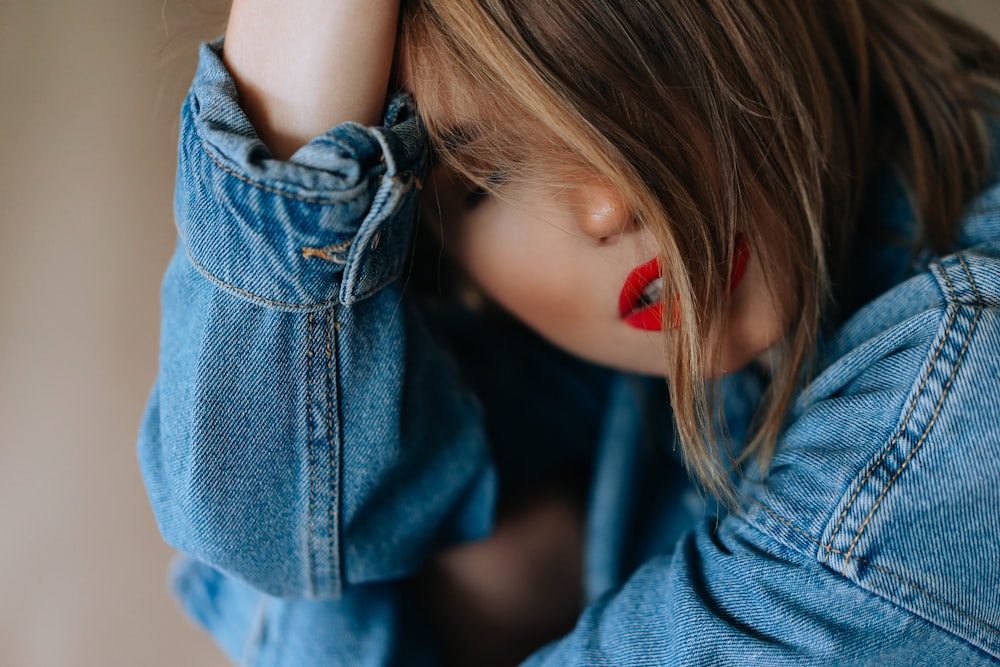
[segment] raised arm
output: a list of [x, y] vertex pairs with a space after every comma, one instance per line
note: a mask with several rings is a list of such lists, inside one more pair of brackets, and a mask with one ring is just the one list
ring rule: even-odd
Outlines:
[[380, 121], [391, 71], [400, 0], [234, 0], [226, 35], [224, 61], [236, 81], [241, 105], [261, 137], [277, 158], [284, 159], [315, 136], [344, 121], [353, 121], [366, 125], [375, 125]]
[[277, 2], [237, 1], [226, 41], [203, 45], [198, 71], [181, 115], [175, 211], [180, 241], [163, 282], [160, 370], [139, 437], [139, 456], [151, 502], [166, 541], [199, 561], [272, 596], [335, 599], [366, 584], [394, 580], [416, 572], [437, 545], [479, 537], [490, 529], [494, 480], [478, 407], [458, 380], [451, 362], [431, 339], [403, 285], [421, 172], [426, 168], [426, 145], [411, 101], [404, 94], [387, 97], [398, 2], [315, 0]]

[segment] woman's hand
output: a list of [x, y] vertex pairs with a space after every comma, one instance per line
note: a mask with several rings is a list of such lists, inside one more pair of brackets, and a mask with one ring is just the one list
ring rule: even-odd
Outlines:
[[314, 137], [345, 120], [374, 126], [381, 120], [393, 59], [400, 0], [234, 0], [226, 33], [223, 58], [237, 84], [241, 104], [261, 138], [279, 159], [285, 159]]

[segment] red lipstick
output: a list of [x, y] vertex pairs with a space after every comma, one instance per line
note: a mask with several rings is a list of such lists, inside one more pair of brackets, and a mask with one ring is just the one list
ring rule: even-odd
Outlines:
[[662, 294], [658, 293], [651, 299], [648, 290], [652, 291], [651, 286], [656, 281], [662, 279], [662, 272], [659, 257], [654, 258], [634, 268], [627, 277], [619, 296], [618, 308], [620, 317], [629, 325], [635, 328], [645, 330], [661, 330], [663, 305]]
[[729, 290], [730, 294], [734, 292], [742, 280], [748, 263], [750, 252], [749, 245], [746, 239], [743, 235], [736, 236], [736, 244], [734, 252], [733, 264], [731, 268], [729, 280]]
[[[630, 326], [643, 330], [663, 330], [663, 302], [662, 271], [659, 257], [654, 258], [634, 268], [627, 277], [619, 296], [618, 308], [620, 317]], [[736, 237], [736, 245], [729, 278], [729, 293], [734, 292], [742, 281], [748, 264], [750, 252], [749, 245], [744, 236], [740, 235]], [[679, 328], [679, 306], [675, 295], [675, 301], [672, 328]], [[653, 284], [658, 280], [662, 283], [658, 286]]]

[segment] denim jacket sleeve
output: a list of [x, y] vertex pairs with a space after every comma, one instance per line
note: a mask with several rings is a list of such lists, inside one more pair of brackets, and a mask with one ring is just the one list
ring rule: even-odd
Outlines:
[[434, 544], [478, 537], [489, 531], [495, 485], [477, 405], [459, 384], [447, 358], [433, 344], [401, 287], [415, 210], [415, 194], [426, 158], [421, 131], [409, 100], [401, 95], [389, 103], [383, 128], [346, 123], [313, 140], [285, 162], [273, 159], [238, 106], [236, 87], [222, 63], [219, 43], [202, 47], [197, 76], [182, 111], [175, 210], [180, 240], [163, 282], [160, 371], [141, 428], [138, 453], [149, 495], [164, 538], [177, 548], [270, 595], [337, 598], [346, 585], [395, 579], [415, 571]]

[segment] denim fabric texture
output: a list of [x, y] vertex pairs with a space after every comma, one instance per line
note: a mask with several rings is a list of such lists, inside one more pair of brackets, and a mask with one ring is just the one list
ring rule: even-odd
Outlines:
[[[244, 115], [216, 44], [202, 46], [200, 67], [182, 113], [176, 200], [179, 243], [164, 280], [160, 370], [140, 432], [138, 457], [163, 538], [179, 550], [171, 582], [185, 609], [238, 665], [436, 665], [434, 638], [400, 580], [417, 571], [433, 549], [489, 534], [498, 493], [562, 466], [591, 466], [585, 557], [586, 608], [573, 632], [530, 657], [529, 665], [1000, 665], [1000, 183], [970, 204], [959, 244], [945, 257], [918, 256], [878, 239], [912, 237], [915, 223], [904, 193], [886, 180], [856, 252], [857, 305], [822, 337], [817, 374], [797, 399], [768, 471], [748, 470], [741, 487], [748, 502], [743, 512], [722, 516], [690, 485], [678, 458], [662, 381], [611, 373], [573, 360], [519, 329], [445, 317], [422, 306], [406, 290], [406, 265], [426, 151], [413, 108], [404, 96], [390, 101], [382, 128], [340, 125], [281, 162], [273, 159]], [[734, 439], [744, 434], [761, 393], [761, 378], [749, 369], [724, 378], [723, 401]]]
[[[184, 106], [175, 207], [180, 243], [166, 273], [162, 295], [161, 369], [142, 429], [140, 455], [152, 502], [166, 539], [180, 549], [275, 596], [337, 597], [347, 584], [394, 579], [415, 571], [433, 544], [482, 536], [489, 532], [495, 483], [478, 408], [401, 295], [400, 280], [414, 212], [413, 190], [424, 161], [419, 128], [405, 99], [390, 104], [385, 129], [343, 125], [303, 147], [288, 164], [272, 160], [235, 102], [236, 89], [217, 56], [206, 47], [196, 82]], [[404, 377], [433, 378], [433, 389], [412, 386], [404, 392]]]

